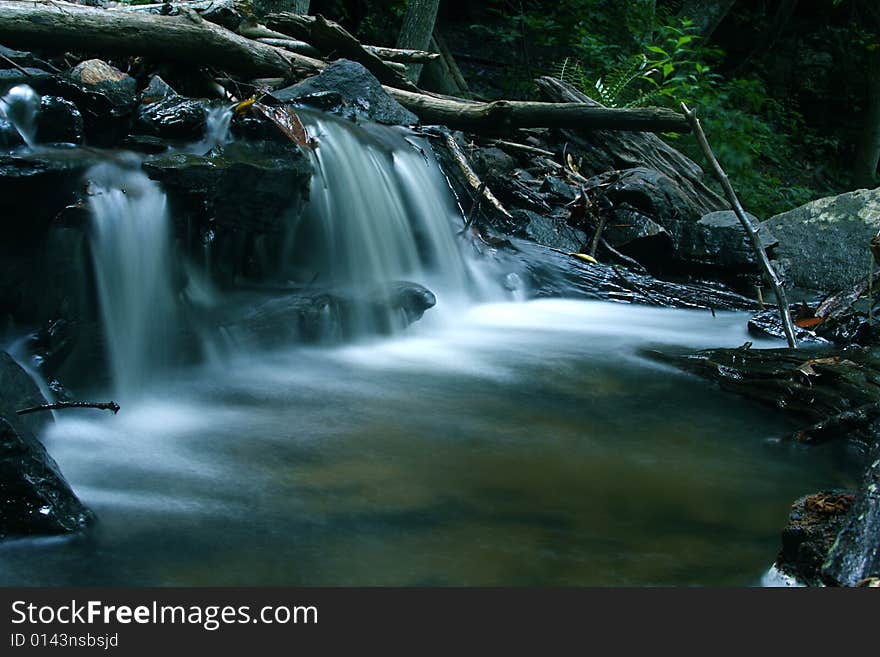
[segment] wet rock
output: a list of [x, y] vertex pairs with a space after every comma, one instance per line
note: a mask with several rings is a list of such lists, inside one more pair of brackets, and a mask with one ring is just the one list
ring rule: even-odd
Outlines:
[[870, 239], [880, 230], [880, 188], [872, 190], [860, 190], [836, 196], [819, 199], [787, 212], [775, 216], [762, 223], [780, 242], [774, 249], [774, 258], [789, 260], [786, 284], [804, 288], [833, 292], [850, 287], [867, 275]]
[[813, 495], [809, 495], [799, 499], [793, 504], [788, 524], [782, 532], [782, 547], [775, 564], [779, 569], [802, 583], [810, 585], [819, 585], [825, 583], [822, 567], [843, 525], [848, 512], [852, 505], [854, 496], [851, 492], [841, 491], [824, 491]]
[[141, 93], [141, 105], [147, 105], [158, 102], [168, 97], [180, 95], [166, 82], [159, 75], [152, 75], [147, 86]]
[[632, 257], [648, 268], [660, 268], [667, 260], [673, 246], [669, 233], [649, 216], [624, 203], [615, 207], [611, 218], [607, 220], [602, 236], [611, 246]]
[[9, 87], [21, 84], [29, 84], [33, 85], [50, 80], [54, 77], [53, 74], [41, 69], [29, 67], [23, 67], [24, 71], [17, 69], [0, 69], [0, 92]]
[[514, 279], [516, 288], [535, 298], [577, 298], [603, 300], [664, 307], [727, 310], [755, 310], [756, 304], [753, 300], [725, 290], [717, 284], [671, 283], [629, 270], [600, 263], [589, 263], [570, 255], [525, 240], [513, 238], [512, 249], [497, 249], [492, 256], [499, 270], [506, 272], [504, 282]]
[[473, 169], [480, 178], [490, 184], [494, 181], [508, 176], [516, 167], [516, 160], [501, 149], [493, 147], [487, 148], [480, 148], [475, 151], [471, 162]]
[[430, 290], [416, 283], [401, 281], [392, 283], [364, 292], [349, 290], [304, 290], [282, 295], [227, 312], [229, 320], [212, 320], [222, 327], [223, 333], [245, 342], [263, 347], [287, 344], [292, 340], [311, 342], [334, 341], [368, 333], [387, 333], [402, 329], [421, 318], [424, 312], [436, 304], [436, 298]]
[[603, 237], [614, 247], [632, 257], [651, 270], [662, 270], [668, 266], [673, 247], [672, 231], [678, 222], [695, 221], [701, 216], [700, 209], [689, 201], [671, 178], [652, 169], [638, 167], [632, 169], [608, 172], [591, 178], [585, 186], [588, 190], [596, 189], [592, 196], [594, 202], [599, 203], [606, 221]]
[[[704, 215], [698, 222], [677, 221], [670, 224], [669, 229], [673, 239], [674, 249], [674, 257], [686, 265], [694, 265], [724, 274], [732, 275], [758, 272], [758, 263], [747, 234], [733, 211], [719, 211]], [[778, 242], [766, 226], [761, 226], [758, 231], [765, 249], [774, 247]], [[760, 222], [756, 217], [748, 215], [754, 226]]]
[[41, 144], [56, 143], [81, 144], [84, 136], [84, 123], [82, 115], [74, 103], [58, 96], [42, 96], [40, 104], [40, 110], [36, 123], [36, 141]]
[[[747, 325], [749, 334], [759, 338], [774, 338], [782, 340], [786, 338], [779, 311], [774, 308], [755, 313], [749, 320]], [[827, 344], [828, 340], [814, 331], [794, 326], [796, 340], [800, 343]], [[770, 292], [765, 290], [765, 294], [773, 294]]]
[[98, 59], [92, 59], [82, 62], [68, 73], [68, 77], [74, 82], [88, 89], [103, 94], [116, 108], [132, 108], [136, 102], [137, 83], [133, 78], [103, 61]]
[[219, 231], [228, 230], [243, 230], [256, 233], [277, 232], [284, 227], [287, 213], [306, 197], [311, 175], [311, 163], [303, 150], [293, 145], [269, 142], [247, 143], [236, 142], [213, 149], [205, 155], [176, 152], [156, 155], [146, 161], [143, 166], [149, 177], [160, 182], [166, 192], [184, 206], [189, 208], [195, 200], [197, 206], [209, 209]]
[[0, 45], [0, 55], [2, 55], [0, 66], [6, 67], [10, 61], [11, 62], [21, 67], [35, 67], [45, 64], [30, 52], [17, 50]]
[[0, 351], [0, 415], [5, 416], [16, 431], [37, 433], [45, 428], [52, 420], [51, 414], [41, 413], [20, 416], [16, 414], [17, 410], [46, 403], [45, 399], [34, 382], [6, 351]]
[[132, 129], [133, 133], [160, 137], [167, 139], [197, 141], [204, 135], [208, 115], [212, 106], [210, 100], [190, 99], [175, 95], [168, 95], [154, 102], [143, 104], [138, 108]]
[[86, 153], [76, 153], [74, 149], [61, 149], [54, 151], [47, 150], [34, 153], [0, 154], [0, 216], [4, 216], [4, 243], [12, 238], [42, 234], [60, 210], [74, 201], [80, 174], [91, 163]]
[[380, 82], [361, 64], [348, 60], [341, 59], [334, 62], [320, 73], [294, 85], [272, 92], [272, 97], [281, 102], [308, 104], [351, 120], [364, 119], [390, 125], [413, 125], [418, 123], [418, 118], [383, 90]]
[[880, 425], [874, 423], [873, 434], [876, 441], [869, 457], [869, 465], [863, 477], [861, 485], [845, 518], [839, 533], [828, 551], [822, 572], [825, 579], [844, 586], [855, 586], [868, 579], [880, 577], [880, 439]]
[[16, 536], [56, 534], [82, 530], [93, 520], [93, 515], [76, 497], [61, 474], [57, 465], [32, 433], [51, 420], [51, 415], [45, 413], [19, 417], [14, 411], [20, 408], [46, 403], [36, 386], [22, 369], [4, 352], [0, 352], [0, 539]]
[[544, 216], [528, 210], [515, 210], [512, 214], [518, 225], [515, 235], [522, 237], [541, 245], [562, 250], [568, 252], [578, 252], [584, 245], [587, 239], [583, 231], [568, 226], [564, 219], [556, 219]]
[[542, 182], [540, 190], [545, 193], [553, 196], [562, 201], [568, 202], [574, 199], [578, 192], [576, 188], [562, 179], [554, 176], [547, 176]]
[[697, 206], [691, 203], [671, 178], [655, 170], [643, 167], [638, 167], [630, 169], [608, 172], [590, 179], [587, 188], [589, 189], [598, 185], [609, 184], [604, 196], [616, 207], [627, 206], [647, 217], [665, 229], [670, 221], [696, 221], [704, 215]]

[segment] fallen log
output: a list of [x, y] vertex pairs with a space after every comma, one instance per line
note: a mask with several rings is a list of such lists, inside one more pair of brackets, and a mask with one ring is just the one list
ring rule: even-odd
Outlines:
[[123, 55], [138, 55], [201, 65], [208, 65], [252, 76], [277, 75], [292, 79], [298, 79], [318, 72], [326, 66], [323, 62], [248, 39], [220, 26], [204, 20], [195, 12], [183, 12], [177, 16], [164, 16], [138, 12], [110, 11], [60, 2], [40, 3], [11, 0], [0, 3], [0, 41], [12, 47], [58, 50], [78, 50]]
[[[476, 192], [476, 198], [485, 198], [495, 209], [506, 217], [511, 218], [510, 214], [497, 198], [486, 185], [476, 174], [467, 159], [467, 158], [454, 138], [448, 131], [444, 130], [441, 135], [445, 146], [467, 182]], [[467, 221], [466, 226], [471, 222]]]
[[811, 425], [794, 436], [806, 441], [843, 437], [860, 438], [859, 429], [864, 427], [863, 419], [873, 417], [880, 398], [880, 357], [870, 349], [849, 347], [841, 350], [825, 350], [814, 353], [790, 349], [713, 349], [682, 355], [648, 352], [649, 356], [716, 382], [724, 389], [785, 412]]
[[512, 239], [510, 249], [497, 249], [493, 256], [506, 270], [515, 272], [523, 279], [534, 298], [574, 298], [612, 301], [652, 306], [701, 310], [708, 312], [727, 310], [753, 310], [757, 308], [755, 301], [714, 285], [694, 283], [678, 283], [660, 280], [649, 275], [627, 270], [611, 265], [586, 261], [581, 258], [524, 240]]
[[474, 102], [393, 88], [385, 86], [386, 90], [400, 103], [418, 116], [423, 123], [444, 125], [454, 129], [476, 132], [501, 132], [512, 129], [534, 127], [574, 128], [586, 130], [621, 130], [659, 132], [688, 132], [690, 128], [684, 116], [671, 110], [660, 108], [636, 108], [632, 109], [606, 108], [583, 103], [558, 103], [500, 100], [487, 103]]

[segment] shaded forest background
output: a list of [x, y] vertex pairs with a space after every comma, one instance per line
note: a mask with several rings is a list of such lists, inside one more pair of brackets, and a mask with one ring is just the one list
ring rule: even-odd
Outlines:
[[[440, 5], [436, 30], [454, 55], [475, 98], [537, 98], [532, 79], [545, 74], [559, 75], [602, 102], [613, 106], [664, 105], [677, 108], [681, 100], [698, 109], [711, 142], [749, 210], [764, 218], [818, 197], [876, 185], [877, 156], [880, 151], [880, 9], [875, 0], [555, 0], [490, 0], [479, 3], [445, 0]], [[406, 8], [406, 0], [312, 0], [310, 10], [338, 20], [365, 42], [394, 46]], [[676, 147], [700, 162], [694, 141], [686, 136], [664, 135]]]

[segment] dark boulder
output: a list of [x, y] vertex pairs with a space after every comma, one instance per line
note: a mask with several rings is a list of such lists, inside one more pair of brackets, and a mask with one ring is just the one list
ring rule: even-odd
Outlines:
[[269, 142], [247, 143], [235, 142], [225, 146], [216, 148], [204, 155], [176, 152], [157, 155], [147, 159], [143, 166], [149, 177], [161, 183], [166, 193], [179, 199], [196, 197], [202, 206], [210, 207], [218, 229], [247, 230], [253, 232], [278, 232], [284, 227], [286, 213], [307, 196], [312, 167], [306, 153], [295, 145]]
[[206, 100], [184, 98], [176, 95], [170, 95], [156, 101], [141, 105], [138, 109], [132, 129], [133, 133], [161, 137], [167, 139], [197, 141], [203, 137], [212, 103]]
[[839, 491], [825, 491], [800, 498], [792, 506], [789, 521], [782, 533], [782, 547], [776, 561], [777, 568], [803, 584], [818, 585], [825, 583], [822, 568], [852, 505], [854, 497], [851, 492]]
[[38, 153], [20, 153], [0, 154], [0, 215], [4, 232], [4, 243], [17, 236], [42, 234], [58, 213], [75, 199], [75, 193], [79, 187], [79, 176], [94, 159], [89, 153], [68, 149], [42, 150]]
[[251, 301], [222, 312], [228, 319], [213, 317], [210, 323], [220, 326], [224, 334], [232, 336], [239, 341], [264, 347], [288, 344], [291, 339], [309, 342], [333, 341], [366, 334], [387, 333], [402, 329], [421, 318], [424, 312], [436, 304], [436, 297], [429, 289], [415, 283], [401, 281], [389, 283], [368, 291], [340, 290], [308, 290], [296, 291], [255, 302]]
[[671, 178], [655, 170], [641, 167], [631, 169], [607, 172], [591, 178], [585, 186], [589, 193], [592, 189], [591, 198], [601, 210], [605, 223], [603, 237], [613, 247], [634, 258], [649, 269], [660, 270], [668, 267], [673, 247], [673, 239], [670, 232], [678, 222], [695, 222], [701, 215], [700, 208], [694, 205], [682, 192]]
[[607, 185], [604, 195], [615, 207], [626, 206], [640, 213], [666, 229], [671, 221], [696, 221], [705, 214], [684, 195], [673, 179], [655, 170], [643, 167], [607, 172], [591, 178], [585, 186], [588, 190], [601, 185]]
[[103, 61], [98, 59], [91, 59], [80, 63], [68, 73], [69, 80], [85, 88], [99, 93], [108, 99], [116, 108], [132, 108], [137, 100], [137, 84], [135, 79]]
[[290, 142], [273, 141], [249, 142], [236, 141], [221, 147], [214, 147], [206, 155], [178, 152], [169, 152], [148, 157], [143, 166], [149, 177], [161, 183], [169, 199], [178, 235], [189, 241], [184, 248], [192, 254], [204, 254], [204, 245], [210, 243], [213, 277], [221, 285], [232, 284], [238, 276], [250, 280], [262, 280], [278, 273], [265, 270], [267, 263], [281, 263], [285, 241], [283, 237], [293, 218], [298, 216], [308, 196], [312, 169], [308, 153]]
[[674, 283], [660, 280], [648, 275], [605, 264], [587, 262], [580, 258], [521, 239], [512, 239], [512, 248], [495, 250], [492, 254], [497, 270], [504, 273], [504, 283], [506, 287], [524, 291], [528, 296], [538, 298], [574, 298], [603, 300], [664, 307], [727, 310], [755, 310], [756, 304], [753, 300], [725, 290], [717, 284]]
[[586, 236], [583, 231], [570, 227], [565, 220], [544, 216], [529, 210], [515, 210], [511, 213], [518, 226], [513, 233], [517, 236], [525, 238], [541, 245], [562, 250], [568, 252], [579, 252], [586, 242]]
[[84, 122], [81, 114], [75, 103], [57, 96], [42, 96], [40, 104], [40, 109], [36, 123], [36, 142], [43, 144], [56, 143], [81, 144], [84, 136]]
[[[825, 579], [844, 586], [855, 586], [870, 578], [880, 578], [880, 441], [876, 441], [869, 457], [870, 464], [865, 473], [860, 487], [845, 518], [838, 536], [829, 550], [822, 571]], [[876, 440], [880, 433], [880, 426], [874, 425], [873, 434]]]
[[348, 60], [341, 59], [334, 62], [320, 73], [294, 85], [272, 92], [272, 97], [283, 103], [304, 103], [352, 120], [364, 119], [390, 125], [413, 125], [418, 123], [418, 117], [404, 107], [384, 91], [380, 82], [361, 64]]
[[[722, 274], [733, 275], [758, 272], [758, 262], [753, 250], [750, 239], [733, 211], [719, 211], [704, 215], [699, 221], [676, 221], [669, 224], [674, 246], [674, 258], [686, 265], [693, 265]], [[758, 229], [764, 249], [770, 249], [778, 243], [766, 225]], [[757, 226], [760, 221], [750, 214], [749, 219]]]
[[93, 520], [93, 515], [76, 497], [59, 471], [58, 466], [33, 434], [52, 419], [46, 412], [20, 417], [14, 412], [20, 408], [46, 403], [35, 384], [7, 353], [0, 351], [0, 539], [16, 536], [57, 534], [82, 530]]
[[851, 287], [867, 275], [870, 242], [880, 229], [880, 188], [872, 190], [861, 190], [816, 200], [792, 210], [772, 217], [763, 223], [779, 241], [774, 251], [774, 258], [786, 261], [786, 284], [803, 288], [833, 292]]

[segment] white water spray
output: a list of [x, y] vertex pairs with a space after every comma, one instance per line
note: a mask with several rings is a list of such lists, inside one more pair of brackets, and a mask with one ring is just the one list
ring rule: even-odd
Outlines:
[[0, 121], [8, 122], [18, 133], [28, 147], [34, 147], [36, 138], [36, 121], [40, 108], [40, 96], [30, 87], [26, 85], [18, 85], [11, 88], [0, 100]]
[[359, 126], [337, 119], [303, 112], [302, 117], [318, 145], [314, 152], [317, 164], [310, 192], [310, 201], [298, 241], [307, 243], [307, 249], [294, 247], [294, 257], [302, 259], [331, 285], [363, 289], [393, 280], [412, 280], [425, 285], [439, 294], [438, 310], [445, 301], [471, 301], [489, 296], [498, 289], [467, 256], [467, 242], [455, 234], [463, 228], [461, 214], [427, 143], [401, 130], [372, 125]]
[[169, 222], [165, 193], [139, 169], [126, 169], [118, 165], [106, 163], [93, 167], [87, 175], [93, 185], [89, 203], [93, 220], [91, 239], [91, 247], [105, 340], [116, 392], [121, 395], [135, 394], [167, 361], [177, 323], [175, 294], [173, 290]]

